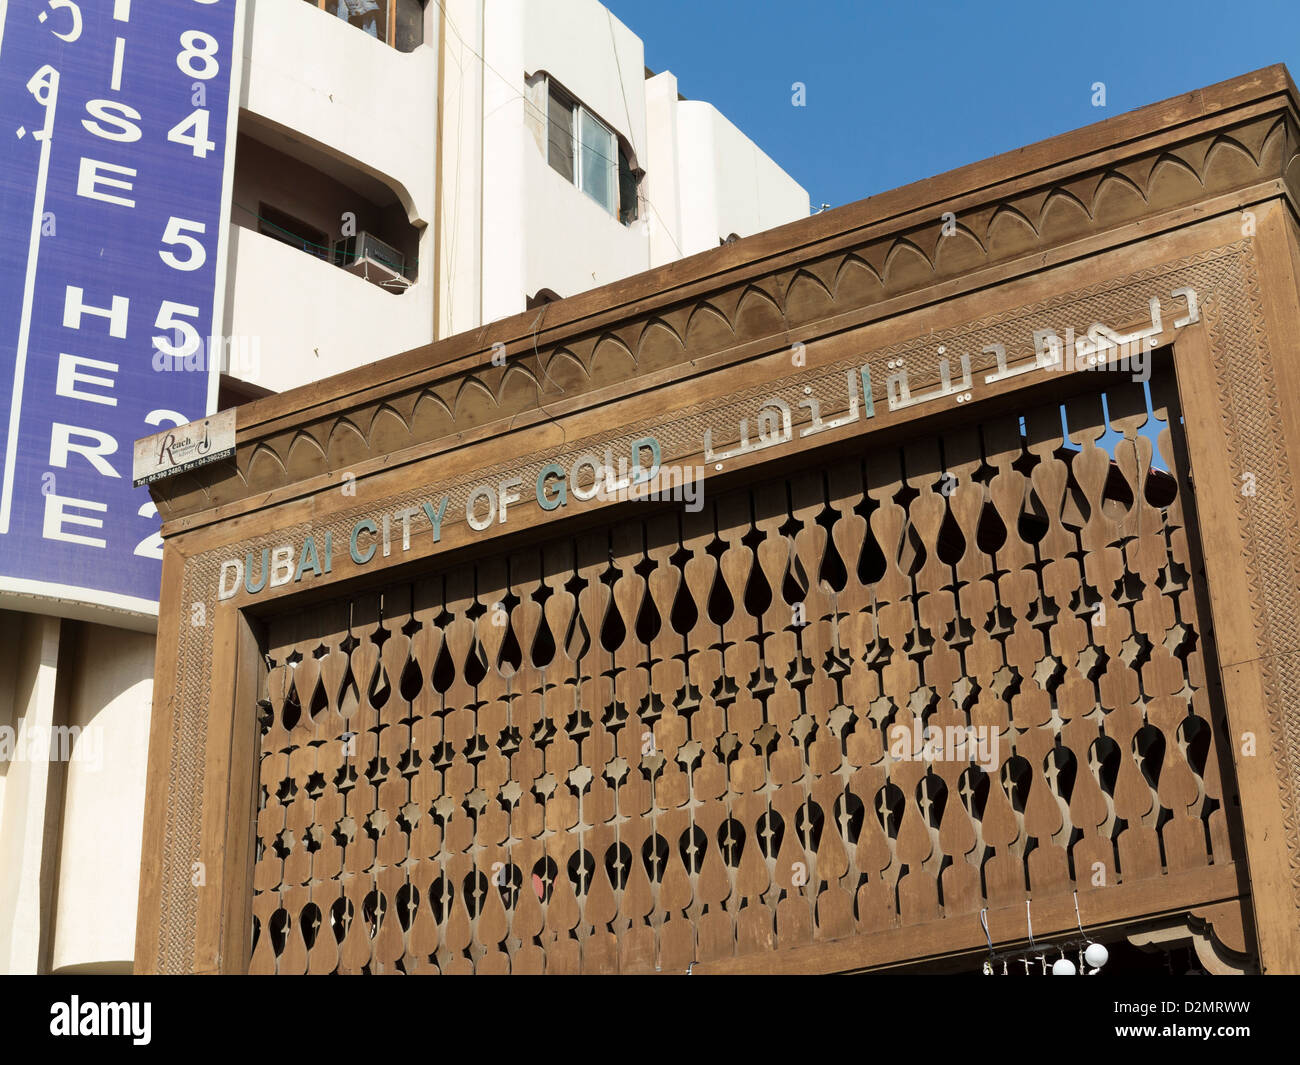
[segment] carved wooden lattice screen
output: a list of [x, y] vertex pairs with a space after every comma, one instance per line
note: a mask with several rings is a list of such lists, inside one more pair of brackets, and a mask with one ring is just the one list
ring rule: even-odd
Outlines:
[[[1234, 860], [1218, 741], [1221, 714], [1207, 687], [1197, 553], [1185, 526], [1186, 468], [1171, 370], [1150, 382], [1163, 473], [1153, 468], [1146, 392], [1127, 380], [1069, 401], [1003, 417], [710, 498], [697, 514], [654, 502], [597, 532], [499, 556], [269, 623], [269, 709], [263, 703], [252, 966], [255, 972], [685, 971], [692, 963], [923, 922], [1047, 895]], [[984, 743], [929, 759], [892, 740], [918, 716], [932, 729], [973, 726]]]

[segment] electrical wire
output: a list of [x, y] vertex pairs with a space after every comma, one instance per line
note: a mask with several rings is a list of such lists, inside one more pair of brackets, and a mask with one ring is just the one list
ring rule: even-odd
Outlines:
[[[505, 76], [472, 47], [460, 31], [441, 0], [432, 0], [444, 16], [447, 24], [460, 41], [462, 46], [501, 81], [512, 94], [506, 102], [512, 102], [516, 99], [520, 100], [537, 115], [540, 120], [547, 123], [549, 145], [549, 113], [515, 88], [515, 83]], [[652, 199], [644, 190], [642, 182], [638, 182], [638, 199], [643, 200], [656, 217], [680, 258], [684, 254], [664, 216]], [[574, 138], [580, 146], [613, 167], [618, 165], [617, 160], [610, 158], [593, 146], [582, 143], [580, 131], [576, 131]], [[614, 52], [629, 130], [631, 127], [630, 108], [627, 101], [620, 60], [615, 46]], [[613, 43], [612, 14], [606, 9]]]
[[[512, 94], [506, 102], [512, 102], [516, 99], [522, 100], [547, 126], [549, 132], [549, 114], [525, 95], [517, 90], [514, 83], [498, 70], [472, 47], [461, 33], [447, 10], [442, 0], [433, 0], [443, 14], [449, 27], [460, 41], [463, 48], [477, 59], [503, 83]], [[638, 182], [638, 198], [643, 199], [657, 217], [672, 241], [679, 256], [683, 254], [662, 214], [654, 203]], [[620, 88], [624, 95], [625, 108], [628, 112], [628, 124], [631, 128], [630, 109], [627, 104], [620, 63], [615, 49], [616, 64], [620, 64], [618, 68]], [[609, 158], [591, 146], [583, 145], [611, 166], [617, 166], [617, 161]], [[580, 140], [580, 134], [576, 139]]]
[[[442, 0], [432, 0], [442, 12], [447, 24], [460, 42], [461, 47], [481, 63], [485, 69], [493, 73], [510, 92], [507, 103], [520, 100], [548, 127], [548, 148], [550, 141], [550, 117], [548, 111], [540, 107], [527, 96], [516, 89], [514, 82], [503, 74], [471, 46], [459, 29]], [[662, 213], [639, 181], [637, 195], [656, 217], [663, 231], [668, 237], [679, 257], [684, 254]], [[607, 17], [628, 129], [633, 127], [612, 22], [612, 13], [606, 8]], [[578, 147], [606, 163], [612, 169], [618, 167], [618, 160], [611, 158], [594, 146], [583, 142], [580, 127], [574, 130], [573, 138]], [[241, 207], [265, 224], [275, 227], [298, 241], [303, 239], [266, 220], [247, 208]], [[307, 241], [301, 241], [305, 245], [319, 248], [324, 247]], [[459, 114], [458, 108], [458, 144], [460, 143]], [[333, 248], [322, 248], [333, 256]], [[418, 258], [412, 258], [412, 263], [418, 266]], [[329, 8], [317, 8], [329, 12]]]

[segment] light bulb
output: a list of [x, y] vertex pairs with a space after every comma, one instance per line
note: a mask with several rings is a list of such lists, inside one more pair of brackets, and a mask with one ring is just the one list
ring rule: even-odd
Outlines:
[[1076, 975], [1076, 969], [1075, 964], [1067, 958], [1062, 957], [1055, 962], [1052, 967], [1052, 975]]
[[1105, 965], [1108, 959], [1109, 955], [1105, 946], [1099, 943], [1094, 943], [1089, 944], [1084, 953], [1084, 957], [1089, 966], [1096, 968], [1100, 968]]

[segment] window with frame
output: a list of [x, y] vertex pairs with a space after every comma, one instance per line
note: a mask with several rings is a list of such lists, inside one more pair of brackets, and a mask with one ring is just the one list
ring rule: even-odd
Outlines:
[[402, 52], [412, 52], [424, 42], [424, 9], [426, 0], [307, 0], [311, 5], [334, 15], [366, 33]]
[[629, 153], [616, 134], [588, 109], [554, 82], [547, 79], [547, 160], [552, 169], [584, 192], [625, 225], [637, 219], [638, 175], [632, 167]]

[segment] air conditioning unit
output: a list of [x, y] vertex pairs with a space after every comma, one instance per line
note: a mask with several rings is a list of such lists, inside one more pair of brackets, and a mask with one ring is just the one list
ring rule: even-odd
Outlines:
[[366, 231], [336, 241], [334, 253], [336, 265], [366, 279], [382, 284], [397, 281], [407, 284], [404, 274], [405, 258], [401, 252]]

